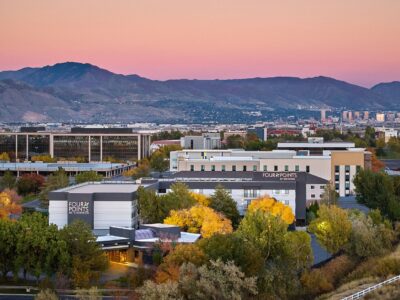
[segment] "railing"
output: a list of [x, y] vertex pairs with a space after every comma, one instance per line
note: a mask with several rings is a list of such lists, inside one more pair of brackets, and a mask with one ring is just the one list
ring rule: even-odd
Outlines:
[[341, 299], [344, 300], [350, 300], [359, 299], [366, 295], [367, 294], [385, 285], [390, 284], [399, 280], [400, 280], [400, 275], [398, 275], [375, 285], [369, 287], [363, 290], [351, 295]]

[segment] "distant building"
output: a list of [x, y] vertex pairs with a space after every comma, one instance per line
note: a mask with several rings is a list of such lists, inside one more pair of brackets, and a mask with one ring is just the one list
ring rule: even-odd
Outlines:
[[247, 134], [247, 131], [241, 130], [231, 130], [233, 131], [228, 131], [224, 132], [223, 140], [225, 144], [227, 140], [230, 136], [239, 136], [243, 138], [245, 138]]
[[257, 126], [253, 126], [255, 127], [250, 127], [247, 129], [247, 133], [251, 133], [257, 135], [258, 138], [262, 141], [266, 141], [268, 137], [268, 129], [265, 127]]
[[364, 111], [364, 117], [363, 115], [364, 120], [368, 120], [369, 118], [369, 111]]
[[150, 146], [150, 153], [152, 153], [163, 147], [168, 146], [174, 145], [179, 146], [181, 146], [181, 141], [179, 140], [159, 140], [157, 141], [153, 141]]
[[342, 114], [342, 121], [348, 121], [349, 119], [348, 115], [348, 111], [343, 111]]
[[378, 127], [374, 129], [378, 138], [383, 138], [385, 141], [386, 144], [392, 137], [397, 138], [399, 134], [398, 135], [398, 130], [397, 130], [393, 128]]
[[321, 109], [320, 114], [321, 112], [321, 122], [325, 122], [326, 120], [326, 109]]
[[181, 138], [180, 141], [181, 147], [185, 149], [220, 149], [221, 147], [221, 138], [219, 133], [204, 133], [200, 136], [186, 136]]
[[376, 121], [379, 122], [385, 122], [385, 114], [383, 113], [376, 113]]
[[13, 161], [27, 161], [31, 160], [32, 156], [41, 155], [48, 155], [54, 158], [73, 161], [77, 158], [87, 162], [106, 161], [110, 160], [123, 162], [139, 160], [149, 155], [150, 147], [150, 134], [134, 132], [128, 128], [78, 128], [72, 128], [70, 132], [58, 132], [40, 131], [36, 129], [29, 130], [25, 129], [21, 132], [4, 132], [0, 133], [0, 153], [7, 152]]

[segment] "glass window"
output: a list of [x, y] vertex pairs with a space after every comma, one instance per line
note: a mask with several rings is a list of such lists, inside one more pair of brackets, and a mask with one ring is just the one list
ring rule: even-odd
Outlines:
[[287, 165], [286, 164], [284, 168], [285, 172], [288, 172], [289, 170], [289, 166]]
[[205, 171], [205, 166], [203, 165], [201, 165], [201, 171]]
[[253, 169], [254, 172], [257, 171], [257, 166], [255, 165], [254, 164]]
[[236, 165], [232, 165], [232, 171], [236, 171]]
[[263, 171], [266, 172], [267, 170], [267, 165], [264, 165], [263, 167]]
[[350, 181], [350, 175], [345, 175], [345, 179], [346, 181]]
[[211, 167], [211, 171], [215, 171], [215, 165], [212, 165]]
[[335, 181], [339, 181], [339, 175], [337, 175], [339, 174], [335, 175]]
[[313, 185], [311, 185], [311, 189], [314, 189], [316, 187]]
[[315, 198], [315, 194], [311, 194], [311, 198]]
[[309, 173], [310, 171], [310, 166], [306, 166], [306, 172]]
[[[79, 136], [68, 135], [64, 136], [54, 136], [54, 156], [59, 159], [69, 160], [73, 161], [86, 162], [89, 160], [89, 136]], [[104, 140], [103, 143], [103, 160], [107, 160], [107, 158], [111, 158], [114, 153], [110, 148], [108, 142], [106, 147], [104, 147]], [[136, 141], [137, 144], [137, 138]]]
[[226, 166], [224, 165], [221, 166], [221, 171], [225, 171], [226, 170]]
[[247, 171], [247, 166], [243, 166], [243, 171]]
[[340, 170], [340, 166], [336, 165], [335, 168], [335, 172], [339, 172]]
[[284, 190], [284, 192], [287, 196], [289, 194], [289, 190]]
[[284, 203], [284, 204], [288, 206], [289, 204], [289, 200], [285, 200]]
[[345, 168], [345, 172], [350, 172], [350, 166], [346, 165]]
[[194, 165], [190, 165], [190, 171], [194, 171]]
[[247, 198], [257, 198], [259, 195], [259, 190], [257, 189], [244, 189], [244, 197]]
[[335, 189], [338, 190], [339, 190], [339, 183], [336, 183], [335, 185]]
[[299, 165], [296, 165], [295, 167], [295, 171], [298, 172], [299, 172]]
[[278, 171], [278, 166], [276, 165], [275, 164], [274, 169], [275, 172]]

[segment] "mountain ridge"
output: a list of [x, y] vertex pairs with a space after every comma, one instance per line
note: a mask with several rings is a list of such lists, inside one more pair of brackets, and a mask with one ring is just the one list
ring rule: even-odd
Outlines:
[[[303, 78], [287, 76], [271, 77], [259, 77], [240, 79], [213, 79], [209, 80], [189, 79], [152, 80], [135, 74], [126, 75], [118, 74], [88, 63], [67, 62], [39, 68], [25, 68], [14, 71], [0, 71], [0, 100], [3, 104], [0, 110], [0, 115], [4, 121], [33, 120], [36, 113], [41, 116], [37, 119], [52, 121], [111, 121], [136, 122], [140, 121], [181, 122], [215, 121], [219, 122], [240, 119], [249, 111], [260, 110], [265, 118], [274, 111], [295, 110], [300, 107], [363, 109], [394, 109], [400, 106], [400, 82], [378, 84], [370, 89], [325, 76]], [[39, 105], [40, 111], [31, 105], [32, 99]], [[13, 104], [16, 108], [8, 107]], [[14, 115], [7, 115], [12, 111]], [[26, 118], [27, 113], [30, 117]]]

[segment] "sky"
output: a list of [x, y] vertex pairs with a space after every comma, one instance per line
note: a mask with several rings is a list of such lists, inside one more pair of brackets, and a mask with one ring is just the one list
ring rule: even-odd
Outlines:
[[127, 74], [137, 74], [148, 78], [161, 80], [182, 78], [195, 79], [215, 79], [284, 76], [312, 77], [321, 75], [332, 77], [368, 87], [380, 82], [400, 80], [400, 0], [56, 0], [0, 0], [0, 70], [14, 70], [29, 66], [36, 67], [68, 61], [91, 63], [116, 73]]

